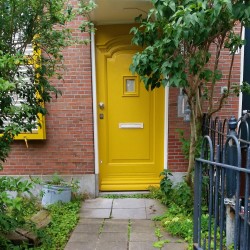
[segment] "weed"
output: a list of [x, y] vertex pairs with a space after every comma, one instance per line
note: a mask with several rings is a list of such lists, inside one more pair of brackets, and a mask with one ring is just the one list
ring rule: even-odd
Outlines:
[[155, 230], [155, 234], [159, 241], [163, 236], [161, 233], [160, 228], [156, 228]]
[[131, 229], [132, 224], [131, 220], [129, 220], [128, 225], [128, 241], [130, 241]]
[[102, 196], [103, 198], [114, 199], [118, 199], [133, 198], [147, 198], [149, 197], [149, 193], [139, 193], [135, 194], [107, 194]]
[[99, 229], [99, 233], [98, 231], [99, 237], [103, 231], [104, 226], [105, 222], [105, 219], [104, 219]]
[[65, 246], [69, 238], [70, 234], [74, 228], [78, 224], [79, 217], [78, 213], [80, 209], [80, 201], [73, 201], [75, 202], [63, 203], [57, 203], [52, 205], [48, 207], [52, 218], [51, 224], [44, 229], [39, 231], [40, 237], [43, 245], [33, 249], [39, 250], [51, 249], [50, 250], [64, 249]]

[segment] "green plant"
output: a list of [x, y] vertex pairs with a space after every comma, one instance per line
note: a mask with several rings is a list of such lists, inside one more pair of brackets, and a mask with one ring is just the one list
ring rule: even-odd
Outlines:
[[[180, 141], [182, 145], [181, 146], [182, 152], [185, 158], [188, 159], [189, 159], [190, 141], [190, 139], [185, 137], [184, 130], [182, 129], [176, 129], [179, 135], [179, 141]], [[196, 158], [200, 156], [201, 149], [203, 137], [201, 136], [200, 135], [197, 139], [195, 146], [195, 154], [194, 152], [195, 158]]]
[[[56, 97], [62, 93], [51, 84], [50, 79], [61, 79], [64, 70], [63, 63], [63, 49], [71, 45], [80, 42], [73, 38], [73, 30], [69, 29], [68, 24], [76, 18], [84, 17], [82, 24], [79, 28], [83, 31], [90, 31], [93, 25], [88, 20], [87, 15], [96, 5], [91, 1], [78, 0], [79, 8], [76, 6], [71, 6], [67, 0], [59, 0], [55, 1], [43, 0], [0, 0], [0, 107], [0, 132], [2, 135], [0, 138], [0, 168], [8, 156], [11, 147], [10, 146], [16, 136], [23, 132], [29, 132], [41, 125], [38, 114], [45, 115], [47, 114], [46, 106], [42, 104], [51, 101], [53, 93]], [[27, 49], [32, 43], [34, 53], [27, 55]]]
[[41, 185], [56, 186], [63, 187], [61, 186], [71, 187], [73, 193], [76, 193], [79, 189], [79, 181], [73, 178], [72, 177], [70, 181], [67, 181], [61, 176], [57, 173], [55, 173], [51, 176], [53, 177], [49, 180], [44, 181], [43, 179], [39, 178], [37, 178], [30, 176], [30, 178], [33, 182], [33, 183]]
[[170, 180], [170, 176], [173, 176], [170, 170], [166, 169], [163, 169], [165, 170], [160, 173], [160, 176], [164, 176], [163, 177], [160, 182], [160, 188], [163, 193], [165, 196], [169, 196], [171, 194], [172, 190], [173, 183], [171, 179]]
[[178, 207], [183, 208], [186, 214], [192, 214], [193, 210], [193, 195], [191, 189], [188, 184], [184, 181], [177, 183], [174, 187], [171, 196], [173, 200], [173, 203], [177, 205]]
[[132, 224], [131, 220], [129, 218], [128, 225], [128, 241], [130, 241], [131, 234], [131, 230]]
[[[137, 73], [141, 78], [147, 90], [151, 90], [163, 86], [182, 88], [183, 92], [187, 97], [187, 101], [191, 111], [190, 116], [189, 159], [187, 180], [190, 185], [193, 179], [190, 175], [194, 167], [195, 153], [196, 144], [201, 132], [204, 111], [209, 117], [222, 109], [228, 97], [234, 93], [235, 84], [232, 77], [236, 51], [246, 43], [242, 38], [243, 26], [248, 26], [250, 23], [249, 6], [249, 1], [235, 0], [236, 1], [226, 0], [221, 1], [215, 0], [152, 0], [153, 7], [148, 13], [146, 19], [141, 15], [135, 19], [139, 24], [131, 29], [133, 36], [132, 43], [143, 48], [133, 58], [132, 64], [130, 68], [133, 73]], [[227, 70], [221, 70], [223, 54], [225, 53], [228, 55], [228, 61]], [[227, 86], [227, 90], [223, 93], [218, 93], [217, 89], [222, 80]], [[235, 29], [236, 23], [240, 29]]]
[[46, 249], [55, 250], [64, 249], [65, 246], [70, 236], [70, 234], [77, 224], [79, 219], [79, 213], [81, 202], [79, 201], [75, 201], [67, 203], [57, 203], [52, 205], [48, 207], [48, 209], [51, 215], [52, 220], [49, 226], [44, 229], [39, 230], [39, 234], [42, 244], [38, 247], [33, 248], [39, 250], [48, 250]]
[[18, 178], [4, 176], [0, 178], [0, 233], [1, 237], [0, 242], [0, 249], [10, 249], [11, 244], [4, 235], [16, 230], [18, 228], [22, 228], [34, 232], [35, 230], [34, 224], [29, 220], [32, 214], [36, 212], [40, 207], [38, 204], [36, 199], [32, 196], [31, 189], [33, 188], [33, 184], [27, 180], [22, 180], [20, 177]]
[[163, 236], [159, 227], [158, 226], [155, 230], [155, 235], [158, 239], [159, 240], [153, 243], [153, 247], [161, 249], [163, 248], [165, 244], [171, 242], [168, 240], [163, 240], [161, 239]]

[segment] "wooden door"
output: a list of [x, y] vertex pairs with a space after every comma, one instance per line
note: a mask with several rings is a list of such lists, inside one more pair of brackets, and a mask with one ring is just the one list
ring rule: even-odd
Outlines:
[[159, 173], [163, 170], [164, 132], [164, 89], [162, 88], [151, 91], [146, 91], [143, 84], [140, 80], [139, 76], [133, 75], [129, 70], [129, 66], [132, 61], [132, 57], [136, 52], [137, 48], [131, 45], [131, 36], [129, 35], [130, 26], [127, 25], [97, 26], [96, 39], [97, 84], [98, 125], [99, 145], [100, 185], [100, 191], [131, 190], [147, 190], [149, 185], [155, 185], [159, 184]]

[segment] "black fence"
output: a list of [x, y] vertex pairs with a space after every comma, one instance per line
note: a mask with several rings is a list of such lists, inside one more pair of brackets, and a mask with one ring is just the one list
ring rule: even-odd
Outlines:
[[204, 119], [203, 132], [204, 136], [200, 158], [196, 159], [194, 182], [194, 249], [205, 250], [227, 249], [242, 250], [250, 250], [250, 147], [250, 114], [247, 113], [237, 121], [234, 117], [222, 121], [217, 118], [213, 120]]

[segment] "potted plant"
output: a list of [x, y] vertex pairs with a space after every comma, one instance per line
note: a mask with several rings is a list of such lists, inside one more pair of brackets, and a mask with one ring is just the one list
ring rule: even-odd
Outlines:
[[76, 192], [79, 188], [78, 181], [73, 180], [72, 178], [70, 182], [65, 181], [62, 177], [57, 174], [59, 173], [54, 173], [52, 177], [49, 181], [41, 182], [43, 181], [37, 181], [35, 182], [41, 185], [42, 185], [42, 206], [47, 207], [47, 206], [55, 203], [60, 201], [61, 202], [66, 203], [70, 201], [71, 201], [71, 196], [72, 192]]

